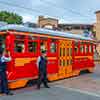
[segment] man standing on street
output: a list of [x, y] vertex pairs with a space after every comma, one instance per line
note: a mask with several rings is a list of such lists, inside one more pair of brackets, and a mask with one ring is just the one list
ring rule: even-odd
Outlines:
[[3, 93], [7, 95], [13, 95], [13, 92], [12, 94], [8, 88], [8, 83], [6, 73], [6, 62], [10, 62], [11, 61], [10, 52], [8, 52], [8, 57], [5, 56], [5, 52], [2, 47], [1, 49], [0, 47], [0, 78], [1, 82], [0, 80], [1, 93]]
[[42, 53], [42, 55], [38, 57], [37, 62], [37, 66], [39, 70], [38, 80], [37, 84], [37, 88], [40, 89], [40, 86], [42, 82], [44, 85], [44, 87], [49, 88], [51, 87], [49, 87], [47, 81], [48, 83], [47, 76], [47, 63], [46, 54], [46, 50], [45, 50], [43, 51], [42, 51], [41, 55]]

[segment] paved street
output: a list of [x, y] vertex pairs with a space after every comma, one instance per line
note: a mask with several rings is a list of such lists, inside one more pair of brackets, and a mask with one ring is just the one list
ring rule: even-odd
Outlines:
[[100, 64], [96, 64], [96, 68], [94, 72], [95, 73], [92, 73], [81, 75], [80, 76], [67, 79], [60, 81], [59, 81], [55, 84], [61, 87], [66, 88], [67, 88], [74, 91], [79, 91], [83, 93], [87, 93], [86, 92], [89, 94], [100, 95]]
[[36, 90], [34, 85], [34, 87], [27, 87], [22, 89], [18, 89], [14, 91], [15, 95], [13, 96], [0, 96], [0, 100], [48, 100], [46, 99], [51, 100], [68, 100], [66, 99], [73, 100], [100, 100], [100, 68], [99, 70], [100, 65], [98, 63], [96, 66], [95, 72], [91, 74], [86, 74], [76, 77], [71, 78], [58, 81], [51, 83], [49, 83], [51, 87], [50, 89], [41, 88], [41, 90]]

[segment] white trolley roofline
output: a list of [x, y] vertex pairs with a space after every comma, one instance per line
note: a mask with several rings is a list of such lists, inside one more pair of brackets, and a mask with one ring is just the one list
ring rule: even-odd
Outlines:
[[53, 36], [58, 36], [68, 38], [74, 39], [85, 40], [94, 41], [92, 38], [83, 36], [84, 35], [79, 34], [75, 34], [68, 32], [64, 32], [52, 30], [41, 28], [32, 28], [21, 25], [6, 25], [1, 27], [0, 26], [0, 31], [13, 30], [23, 32], [29, 32], [39, 34], [45, 34]]

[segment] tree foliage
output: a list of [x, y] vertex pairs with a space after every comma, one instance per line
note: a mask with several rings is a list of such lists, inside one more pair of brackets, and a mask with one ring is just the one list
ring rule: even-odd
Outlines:
[[0, 14], [0, 21], [3, 21], [8, 23], [9, 24], [21, 24], [22, 22], [22, 17], [15, 13], [13, 13], [5, 11], [1, 11]]

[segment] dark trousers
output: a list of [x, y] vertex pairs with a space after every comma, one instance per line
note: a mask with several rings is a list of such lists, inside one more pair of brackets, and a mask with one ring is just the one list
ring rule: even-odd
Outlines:
[[7, 93], [5, 94], [9, 93], [8, 84], [7, 77], [6, 76], [6, 72], [4, 71], [0, 71], [0, 81], [1, 79], [0, 84], [1, 92], [3, 93]]
[[43, 83], [46, 88], [48, 85], [47, 74], [44, 72], [40, 71], [39, 73], [37, 85], [39, 89], [41, 87], [39, 86]]

